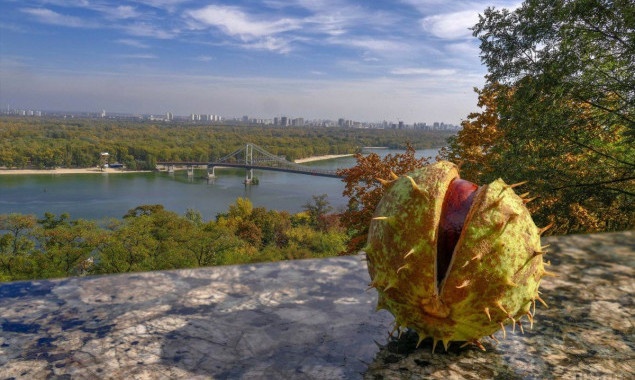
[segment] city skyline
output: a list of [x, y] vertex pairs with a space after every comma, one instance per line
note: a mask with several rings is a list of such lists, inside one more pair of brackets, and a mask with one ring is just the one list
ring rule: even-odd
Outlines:
[[428, 121], [420, 121], [408, 124], [401, 120], [361, 121], [341, 117], [337, 119], [320, 118], [312, 119], [306, 119], [301, 116], [280, 115], [270, 118], [251, 117], [247, 115], [239, 116], [227, 116], [205, 113], [194, 113], [187, 115], [179, 115], [168, 111], [162, 114], [124, 113], [117, 112], [109, 113], [104, 109], [100, 111], [80, 111], [44, 110], [21, 108], [13, 108], [9, 105], [0, 111], [0, 115], [24, 117], [87, 118], [116, 119], [130, 119], [180, 123], [192, 122], [196, 124], [226, 124], [249, 125], [267, 125], [287, 127], [331, 127], [376, 128], [386, 129], [393, 128], [409, 128], [429, 130], [459, 130], [462, 126], [442, 121], [426, 122]]
[[183, 115], [199, 113], [204, 110], [223, 115], [256, 115], [267, 120], [290, 112], [308, 119], [338, 119], [342, 117], [363, 121], [398, 120], [411, 124], [423, 121], [442, 120], [456, 124], [478, 109], [473, 88], [483, 86], [486, 69], [480, 64], [478, 43], [469, 30], [488, 5], [513, 9], [519, 3], [504, 0], [480, 4], [470, 1], [413, 0], [368, 2], [335, 0], [251, 1], [145, 0], [137, 1], [28, 0], [2, 2], [0, 11], [0, 104], [35, 109], [94, 110], [108, 109], [124, 113], [162, 114], [168, 111]]

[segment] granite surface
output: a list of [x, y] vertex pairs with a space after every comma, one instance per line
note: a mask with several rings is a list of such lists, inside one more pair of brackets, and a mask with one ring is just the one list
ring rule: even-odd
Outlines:
[[516, 378], [635, 379], [635, 231], [621, 233], [570, 236], [543, 239], [549, 246], [550, 269], [559, 276], [543, 280], [542, 297], [550, 307], [538, 306], [533, 329], [495, 334], [499, 342], [484, 338], [485, 353], [472, 346], [451, 345], [448, 352], [438, 349], [433, 355], [431, 342], [425, 341], [418, 347], [415, 333], [404, 333], [400, 340], [389, 336], [393, 319], [386, 311], [374, 312], [377, 293], [365, 290], [369, 279], [362, 256], [186, 270], [0, 284], [0, 379], [208, 379], [400, 379], [423, 378], [512, 379]]

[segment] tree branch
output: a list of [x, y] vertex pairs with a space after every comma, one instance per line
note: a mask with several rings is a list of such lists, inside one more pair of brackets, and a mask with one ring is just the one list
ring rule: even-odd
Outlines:
[[635, 163], [624, 161], [612, 156], [602, 152], [594, 148], [576, 140], [567, 135], [561, 134], [562, 137], [566, 140], [573, 143], [583, 147], [592, 151], [599, 155], [628, 166], [635, 167]]
[[[629, 177], [623, 178], [597, 182], [589, 183], [584, 183], [568, 185], [554, 188], [551, 188], [551, 190], [559, 190], [568, 188], [581, 187], [598, 186], [607, 184], [624, 182], [628, 181], [635, 180], [635, 176]], [[618, 191], [624, 192], [631, 195], [635, 195], [626, 191], [620, 190]], [[610, 188], [612, 190], [616, 190], [618, 189]], [[608, 187], [604, 187], [608, 189]]]
[[621, 189], [610, 187], [603, 186], [603, 188], [620, 193], [622, 193], [631, 196], [635, 197], [635, 193], [631, 192]]

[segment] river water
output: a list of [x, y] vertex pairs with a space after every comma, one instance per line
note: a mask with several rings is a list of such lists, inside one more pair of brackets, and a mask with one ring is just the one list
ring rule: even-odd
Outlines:
[[[301, 211], [306, 203], [311, 202], [314, 195], [327, 194], [327, 199], [336, 210], [345, 208], [347, 199], [341, 195], [345, 186], [341, 179], [280, 172], [255, 170], [254, 175], [260, 180], [258, 185], [246, 186], [242, 183], [246, 172], [241, 169], [216, 169], [216, 180], [208, 181], [202, 178], [204, 170], [198, 171], [193, 178], [188, 178], [186, 171], [178, 171], [174, 174], [162, 173], [152, 173], [33, 175], [0, 175], [0, 214], [13, 213], [34, 214], [40, 217], [46, 212], [56, 214], [69, 213], [72, 219], [92, 219], [121, 218], [129, 209], [148, 204], [162, 204], [167, 209], [183, 215], [188, 208], [198, 210], [206, 220], [213, 220], [218, 213], [226, 212], [229, 206], [239, 197], [248, 197], [256, 207], [261, 206], [271, 209], [288, 211], [292, 213]], [[351, 167], [356, 163], [353, 157], [311, 162], [303, 165], [332, 169]], [[417, 151], [417, 157], [435, 157], [437, 149]], [[381, 149], [372, 151], [382, 155], [400, 151]]]

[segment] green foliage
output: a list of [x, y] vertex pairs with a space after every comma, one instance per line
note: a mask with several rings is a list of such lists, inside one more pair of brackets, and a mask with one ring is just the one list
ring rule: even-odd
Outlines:
[[[214, 265], [237, 264], [305, 258], [335, 256], [345, 248], [347, 237], [335, 223], [330, 222], [316, 227], [308, 217], [254, 207], [249, 199], [239, 198], [229, 208], [227, 213], [218, 216], [217, 220], [204, 222], [199, 211], [189, 209], [183, 217], [166, 209], [161, 205], [142, 205], [129, 210], [123, 218], [98, 224], [93, 221], [70, 219], [69, 214], [55, 215], [47, 212], [39, 221], [35, 216], [16, 214], [0, 215], [0, 281], [85, 275], [200, 267]], [[325, 212], [331, 208], [324, 197], [317, 197], [320, 213], [325, 220], [329, 219]]]
[[307, 202], [303, 207], [309, 217], [309, 224], [313, 227], [321, 231], [325, 231], [328, 227], [326, 215], [332, 211], [332, 208], [329, 203], [327, 199], [328, 195], [326, 194], [321, 195], [313, 195], [313, 202]]
[[571, 233], [631, 229], [635, 227], [635, 112], [635, 23], [635, 5], [632, 1], [584, 0], [527, 0], [515, 11], [487, 9], [474, 29], [474, 35], [481, 40], [481, 56], [489, 71], [487, 85], [479, 94], [479, 105], [486, 107], [482, 113], [470, 115], [461, 132], [452, 140], [445, 157], [462, 162], [469, 179], [483, 184], [500, 177], [511, 183], [529, 181], [520, 191], [528, 191], [538, 199], [529, 205], [538, 224], [556, 223], [552, 233]]
[[35, 241], [34, 237], [37, 233], [37, 218], [33, 215], [25, 215], [12, 213], [7, 215], [0, 215], [0, 232], [5, 231], [7, 232], [0, 236], [0, 281], [25, 279], [33, 276], [35, 269], [30, 257], [36, 253], [35, 248]]
[[39, 118], [25, 118], [2, 116], [0, 120], [0, 167], [18, 168], [91, 167], [98, 165], [101, 152], [110, 152], [110, 162], [121, 162], [129, 169], [155, 170], [157, 161], [210, 161], [228, 154], [251, 142], [263, 147], [273, 154], [285, 157], [290, 160], [317, 155], [354, 153], [364, 146], [387, 146], [393, 148], [403, 148], [403, 141], [410, 141], [419, 149], [441, 147], [452, 133], [444, 131], [355, 129], [341, 128], [245, 126], [158, 124], [147, 121], [120, 121], [89, 119], [75, 119], [71, 120]]
[[62, 277], [74, 275], [84, 274], [92, 264], [92, 260], [91, 255], [100, 243], [101, 237], [97, 225], [93, 222], [82, 220], [82, 219], [68, 223], [62, 223], [50, 228], [45, 228], [41, 230], [37, 237], [40, 249], [38, 262], [39, 274], [42, 277]]

